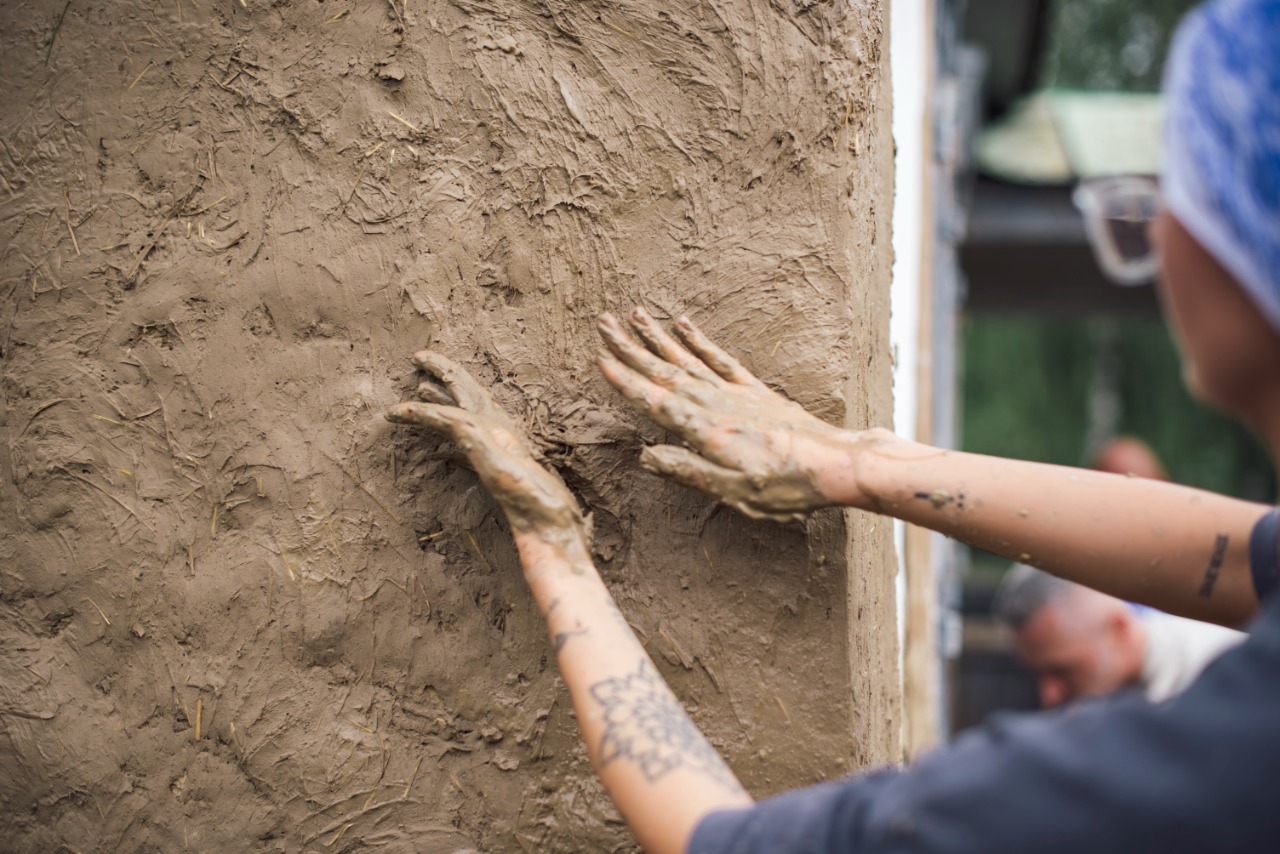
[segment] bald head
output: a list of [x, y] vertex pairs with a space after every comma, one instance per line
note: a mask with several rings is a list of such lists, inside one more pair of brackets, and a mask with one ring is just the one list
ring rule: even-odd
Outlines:
[[1146, 635], [1127, 605], [1118, 599], [1055, 577], [1027, 565], [1017, 565], [1010, 570], [997, 593], [995, 614], [1013, 629], [1017, 657], [1035, 674], [1042, 705], [1052, 706], [1082, 697], [1111, 693], [1134, 683], [1139, 676]]

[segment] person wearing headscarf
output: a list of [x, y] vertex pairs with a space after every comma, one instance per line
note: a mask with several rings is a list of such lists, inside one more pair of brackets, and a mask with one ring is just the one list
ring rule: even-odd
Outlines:
[[[1130, 601], [1234, 627], [1252, 620], [1248, 639], [1219, 658], [1180, 696], [1155, 704], [1137, 695], [1082, 704], [1061, 715], [1013, 716], [965, 734], [910, 766], [827, 782], [755, 803], [683, 710], [618, 611], [590, 557], [588, 523], [559, 476], [539, 465], [521, 431], [458, 365], [426, 351], [417, 364], [440, 381], [419, 388], [424, 403], [400, 403], [387, 417], [450, 433], [508, 516], [531, 593], [546, 620], [593, 766], [641, 846], [660, 854], [816, 854], [858, 852], [1257, 852], [1280, 850], [1280, 817], [1275, 791], [1280, 759], [1280, 597], [1277, 588], [1277, 510], [1171, 484], [927, 448], [880, 430], [853, 432], [823, 423], [762, 383], [682, 317], [673, 337], [640, 309], [623, 323], [602, 317], [602, 372], [633, 404], [686, 443], [644, 449], [642, 466], [712, 495], [754, 518], [797, 519], [824, 505], [852, 506], [918, 523]], [[1162, 273], [1161, 295], [1193, 392], [1252, 427], [1280, 460], [1280, 0], [1212, 0], [1181, 24], [1167, 68], [1166, 208], [1151, 230]]]

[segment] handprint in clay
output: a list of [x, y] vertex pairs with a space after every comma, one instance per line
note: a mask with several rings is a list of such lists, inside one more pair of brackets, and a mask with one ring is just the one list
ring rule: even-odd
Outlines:
[[479, 476], [481, 481], [501, 506], [516, 534], [535, 534], [555, 545], [587, 547], [588, 526], [575, 500], [559, 476], [540, 465], [524, 432], [461, 365], [431, 350], [416, 352], [412, 360], [429, 377], [418, 385], [417, 393], [422, 402], [403, 402], [390, 408], [384, 417], [395, 423], [422, 425], [451, 436]]
[[677, 341], [640, 307], [629, 314], [627, 329], [611, 314], [602, 315], [597, 327], [609, 350], [599, 355], [599, 365], [606, 378], [642, 412], [687, 443], [689, 448], [665, 445], [644, 448], [640, 463], [646, 469], [708, 493], [753, 518], [787, 521], [800, 520], [812, 510], [838, 503], [864, 504], [859, 495], [835, 494], [856, 482], [855, 451], [880, 439], [876, 432], [855, 433], [827, 424], [768, 387], [715, 344], [684, 316], [674, 323]]

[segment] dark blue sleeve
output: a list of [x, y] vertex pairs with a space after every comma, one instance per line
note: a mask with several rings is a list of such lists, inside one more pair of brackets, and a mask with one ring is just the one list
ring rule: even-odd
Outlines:
[[846, 852], [885, 854], [1022, 854], [1162, 852], [1272, 852], [1280, 850], [1280, 810], [1275, 799], [1280, 780], [1280, 599], [1269, 604], [1246, 642], [1221, 656], [1182, 696], [1154, 705], [1135, 695], [1095, 702], [1055, 715], [1013, 715], [966, 735], [905, 770], [882, 772], [787, 793], [746, 809], [713, 813], [698, 824], [688, 854], [819, 854]]
[[1280, 582], [1280, 507], [1270, 511], [1260, 519], [1253, 529], [1249, 546], [1249, 558], [1253, 583], [1259, 601], [1265, 601]]

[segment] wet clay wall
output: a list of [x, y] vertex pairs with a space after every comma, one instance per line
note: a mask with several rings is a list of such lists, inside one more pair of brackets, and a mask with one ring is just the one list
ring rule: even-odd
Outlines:
[[0, 7], [0, 348], [0, 836], [9, 851], [538, 851], [627, 850], [631, 842], [591, 772], [539, 618], [523, 586], [504, 520], [446, 441], [384, 423], [380, 412], [414, 388], [410, 352], [428, 344], [468, 365], [527, 426], [595, 520], [597, 561], [619, 604], [681, 699], [757, 796], [897, 759], [900, 727], [889, 525], [866, 516], [823, 511], [808, 526], [756, 523], [637, 469], [638, 448], [664, 436], [632, 413], [593, 368], [595, 315], [641, 303], [661, 318], [685, 311], [762, 376], [829, 420], [859, 426], [889, 421], [888, 283], [891, 162], [884, 3], [770, 0], [394, 0], [355, 2], [44, 0]]

